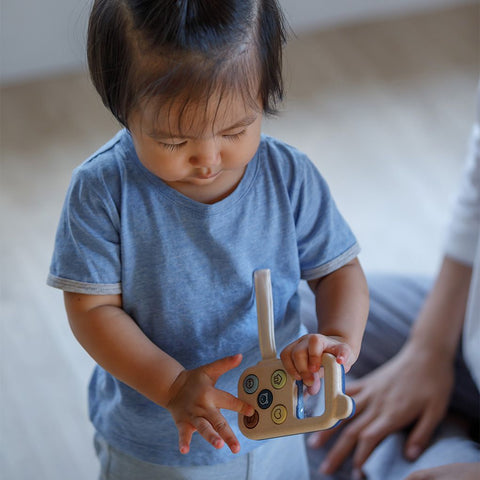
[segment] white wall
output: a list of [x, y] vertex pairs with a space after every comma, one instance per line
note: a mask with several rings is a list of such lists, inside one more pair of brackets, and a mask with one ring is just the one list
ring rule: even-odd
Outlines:
[[[84, 66], [85, 56], [84, 50], [86, 26], [91, 0], [1, 0], [0, 54], [1, 58], [0, 83], [5, 84], [27, 80], [56, 73], [79, 69]], [[369, 18], [408, 13], [417, 10], [472, 2], [472, 0], [280, 0], [294, 30], [298, 33], [304, 30], [363, 20]]]
[[403, 15], [427, 10], [459, 5], [475, 3], [475, 0], [279, 0], [282, 4], [293, 29], [297, 32], [318, 28], [322, 28], [372, 19], [387, 18], [396, 15]]
[[91, 0], [1, 0], [1, 17], [0, 38], [1, 68], [0, 81], [4, 84], [49, 75], [55, 73], [79, 69], [84, 64], [85, 54], [84, 50], [87, 21]]

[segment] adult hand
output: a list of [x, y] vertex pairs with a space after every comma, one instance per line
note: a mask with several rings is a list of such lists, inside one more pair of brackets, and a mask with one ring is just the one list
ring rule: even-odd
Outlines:
[[451, 479], [460, 480], [478, 480], [480, 477], [480, 463], [454, 463], [433, 468], [417, 471], [409, 475], [405, 480], [453, 480]]
[[[333, 473], [354, 449], [353, 466], [358, 472], [377, 444], [391, 433], [413, 424], [405, 445], [405, 454], [408, 459], [412, 460], [418, 457], [427, 445], [435, 428], [443, 417], [446, 411], [453, 386], [454, 373], [452, 361], [440, 353], [434, 354], [414, 345], [410, 342], [392, 359], [368, 375], [351, 383], [345, 391], [354, 398], [356, 405], [356, 414], [343, 429], [321, 465], [321, 470], [326, 474]], [[323, 446], [332, 435], [332, 430], [313, 434], [309, 440], [309, 445], [315, 448]]]
[[249, 416], [254, 415], [254, 408], [230, 394], [214, 387], [220, 376], [239, 365], [242, 359], [241, 354], [221, 359], [193, 370], [182, 370], [170, 388], [170, 398], [167, 404], [167, 408], [175, 421], [179, 434], [179, 451], [184, 454], [189, 452], [192, 435], [196, 431], [217, 449], [222, 448], [226, 442], [233, 453], [238, 453], [240, 446], [238, 441], [224, 417], [220, 412], [220, 409], [228, 409]]

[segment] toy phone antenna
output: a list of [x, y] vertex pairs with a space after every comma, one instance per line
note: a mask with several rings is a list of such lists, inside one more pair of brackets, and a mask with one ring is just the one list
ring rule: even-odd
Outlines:
[[256, 298], [259, 341], [260, 349], [263, 360], [276, 359], [276, 349], [274, 333], [274, 324], [273, 301], [271, 279], [270, 270], [268, 269], [254, 271], [254, 279]]

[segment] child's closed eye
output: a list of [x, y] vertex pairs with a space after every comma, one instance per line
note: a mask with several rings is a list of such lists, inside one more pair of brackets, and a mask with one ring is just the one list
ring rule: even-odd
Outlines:
[[187, 142], [186, 141], [184, 142], [173, 144], [163, 142], [159, 141], [158, 144], [169, 151], [172, 152], [179, 150], [181, 148], [186, 145]]
[[234, 134], [224, 134], [223, 137], [224, 138], [230, 141], [238, 141], [242, 135], [243, 135], [246, 133], [246, 129], [243, 129], [243, 130]]
[[[158, 144], [167, 150], [171, 152], [177, 151], [178, 150], [183, 147], [187, 144], [187, 141], [185, 141], [177, 143], [168, 143], [160, 141], [158, 141]], [[234, 142], [239, 140], [241, 136], [243, 136], [246, 132], [246, 128], [241, 131], [236, 133], [228, 134], [223, 134], [222, 137], [230, 141]]]

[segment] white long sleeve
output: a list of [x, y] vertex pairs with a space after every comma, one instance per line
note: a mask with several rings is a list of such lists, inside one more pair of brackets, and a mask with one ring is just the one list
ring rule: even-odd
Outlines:
[[480, 90], [479, 88], [477, 122], [473, 129], [464, 173], [454, 208], [446, 243], [446, 254], [460, 262], [472, 265], [473, 269], [463, 333], [463, 344], [464, 358], [480, 391]]
[[480, 124], [476, 124], [473, 128], [466, 164], [460, 187], [453, 210], [447, 237], [446, 248], [446, 253], [453, 258], [465, 264], [473, 265], [475, 260], [480, 233]]

